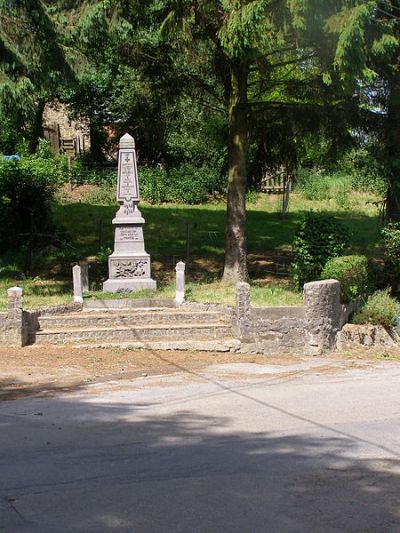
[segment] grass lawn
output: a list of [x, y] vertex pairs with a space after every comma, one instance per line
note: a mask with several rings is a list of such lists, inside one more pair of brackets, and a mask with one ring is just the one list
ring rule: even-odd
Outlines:
[[[287, 271], [291, 258], [291, 244], [297, 225], [307, 211], [325, 212], [340, 219], [349, 226], [352, 232], [351, 251], [365, 254], [371, 257], [379, 255], [379, 218], [375, 195], [352, 192], [344, 204], [334, 199], [318, 201], [306, 199], [302, 193], [292, 193], [288, 214], [282, 219], [280, 213], [280, 196], [259, 194], [254, 202], [248, 204], [248, 241], [249, 269], [252, 282], [252, 300], [255, 305], [297, 305], [301, 303], [301, 295], [290, 288]], [[170, 204], [158, 206], [139, 204], [146, 221], [144, 230], [146, 249], [151, 254], [153, 273], [159, 284], [158, 297], [173, 297], [174, 266], [178, 260], [188, 260], [188, 300], [234, 303], [234, 288], [220, 283], [218, 279], [222, 271], [224, 246], [225, 202], [195, 206]], [[36, 277], [25, 279], [21, 276], [17, 258], [3, 258], [0, 273], [0, 309], [6, 309], [6, 289], [14, 285], [23, 286], [26, 307], [38, 307], [42, 305], [52, 305], [71, 300], [71, 266], [76, 260], [83, 259], [93, 261], [101, 247], [113, 247], [113, 230], [111, 222], [118, 207], [107, 201], [95, 200], [92, 194], [74, 201], [60, 201], [54, 205], [55, 220], [67, 230], [72, 246], [59, 250], [49, 250], [47, 254], [36, 256], [34, 267]], [[93, 289], [100, 289], [100, 276], [93, 276], [97, 281]]]

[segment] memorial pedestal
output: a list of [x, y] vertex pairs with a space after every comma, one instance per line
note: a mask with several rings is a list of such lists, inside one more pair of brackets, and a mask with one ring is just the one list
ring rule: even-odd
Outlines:
[[117, 199], [121, 204], [120, 208], [112, 222], [115, 227], [114, 252], [108, 258], [109, 279], [104, 282], [103, 290], [107, 292], [114, 292], [135, 291], [145, 289], [156, 289], [156, 281], [151, 278], [150, 263], [150, 257], [144, 248], [143, 226], [145, 222], [137, 206], [140, 198], [139, 193], [136, 163], [135, 147], [133, 138], [126, 134], [121, 138], [119, 155], [118, 178]]

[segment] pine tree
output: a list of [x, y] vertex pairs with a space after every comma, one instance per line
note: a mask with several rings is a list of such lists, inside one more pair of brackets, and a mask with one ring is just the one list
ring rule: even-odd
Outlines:
[[[224, 275], [226, 281], [247, 280], [246, 239], [247, 152], [251, 126], [250, 115], [253, 109], [267, 117], [273, 108], [285, 109], [298, 105], [304, 109], [315, 107], [315, 99], [309, 98], [304, 107], [304, 100], [286, 93], [284, 99], [279, 101], [284, 91], [275, 88], [278, 79], [297, 78], [293, 73], [294, 68], [299, 73], [312, 70], [318, 70], [317, 77], [322, 80], [323, 70], [330, 71], [335, 47], [335, 39], [327, 40], [324, 30], [325, 20], [343, 3], [312, 0], [281, 0], [274, 2], [267, 0], [226, 0], [222, 2], [204, 1], [200, 3], [187, 0], [169, 0], [169, 13], [164, 23], [164, 30], [179, 43], [178, 48], [185, 42], [187, 47], [194, 49], [200, 41], [206, 40], [213, 51], [213, 64], [224, 88], [226, 117], [228, 133], [228, 187]], [[317, 52], [321, 50], [321, 43], [325, 43], [326, 51], [319, 56]]]

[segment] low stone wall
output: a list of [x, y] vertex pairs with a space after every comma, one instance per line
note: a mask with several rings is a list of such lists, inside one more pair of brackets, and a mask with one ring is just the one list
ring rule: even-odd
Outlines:
[[266, 354], [287, 353], [305, 353], [306, 349], [304, 334], [306, 309], [303, 307], [280, 307], [258, 308], [250, 308], [248, 315], [248, 322], [246, 327], [242, 331], [241, 342], [242, 340], [242, 352], [248, 353], [259, 352]]
[[74, 303], [48, 307], [37, 310], [23, 310], [23, 292], [21, 288], [13, 287], [8, 290], [8, 311], [5, 313], [0, 313], [0, 344], [4, 346], [11, 346], [20, 347], [34, 342], [35, 337], [35, 333], [39, 328], [39, 317], [49, 315], [58, 315], [82, 310], [82, 305]]
[[237, 324], [243, 352], [270, 353], [298, 353], [310, 355], [320, 355], [335, 350], [337, 335], [353, 310], [353, 306], [341, 306], [340, 301], [340, 283], [335, 280], [326, 280], [304, 284], [304, 307], [287, 307], [253, 308], [250, 301], [250, 286], [246, 283], [238, 283], [237, 288]]

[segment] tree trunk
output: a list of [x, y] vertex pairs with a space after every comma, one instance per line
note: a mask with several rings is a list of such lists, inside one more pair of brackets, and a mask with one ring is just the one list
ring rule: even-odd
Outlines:
[[43, 115], [46, 102], [42, 97], [37, 103], [37, 106], [35, 112], [34, 120], [32, 126], [29, 143], [29, 153], [35, 153], [39, 142], [39, 138], [43, 136]]
[[240, 62], [231, 65], [231, 81], [229, 105], [229, 132], [228, 167], [227, 214], [225, 236], [225, 256], [223, 280], [229, 282], [246, 281], [248, 276], [246, 250], [246, 188], [247, 184], [246, 163], [248, 128], [247, 111], [247, 91], [248, 69], [247, 64]]

